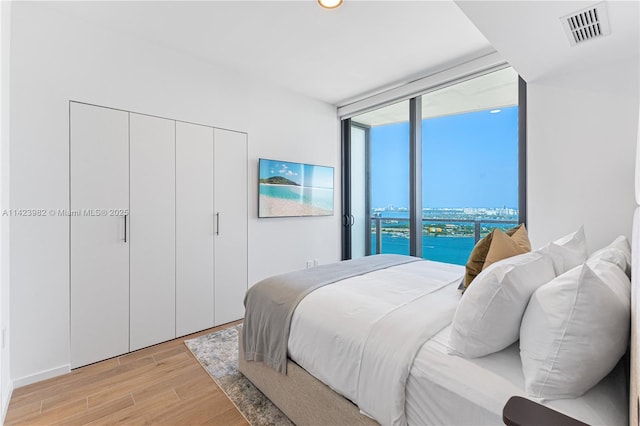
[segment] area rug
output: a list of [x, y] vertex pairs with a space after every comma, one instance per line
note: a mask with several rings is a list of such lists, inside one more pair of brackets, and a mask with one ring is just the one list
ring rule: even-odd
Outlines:
[[238, 370], [238, 334], [242, 328], [242, 324], [186, 341], [185, 344], [200, 363], [252, 426], [273, 426], [288, 425], [293, 426], [292, 422]]

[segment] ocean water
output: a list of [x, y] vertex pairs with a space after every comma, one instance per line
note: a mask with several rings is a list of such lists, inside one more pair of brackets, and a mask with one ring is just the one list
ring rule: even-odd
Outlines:
[[313, 206], [327, 210], [333, 210], [333, 190], [329, 188], [299, 187], [282, 185], [259, 184], [259, 194], [271, 197], [295, 201], [304, 204]]
[[[425, 259], [461, 265], [465, 265], [472, 250], [475, 245], [475, 239], [473, 235], [465, 236], [426, 236], [422, 236], [423, 255]], [[382, 227], [388, 230], [398, 227], [400, 232], [382, 232], [382, 253], [409, 255], [409, 240], [408, 235], [405, 231], [408, 226], [408, 220], [409, 212], [381, 212], [380, 217], [385, 218], [398, 219], [394, 221], [382, 221]], [[516, 226], [511, 223], [504, 224], [500, 223], [483, 223], [480, 219], [482, 226], [481, 237], [483, 237], [495, 227], [505, 230]], [[445, 224], [452, 224], [461, 226], [470, 227], [469, 231], [473, 232], [473, 224], [458, 222], [453, 217]], [[371, 242], [371, 253], [376, 253], [376, 234], [372, 229]], [[428, 225], [429, 219], [424, 217], [424, 223]], [[446, 225], [433, 222], [436, 227]]]
[[[422, 236], [423, 252], [423, 258], [431, 260], [461, 265], [465, 265], [468, 259], [469, 255], [475, 244], [474, 237], [448, 237]], [[392, 234], [382, 233], [382, 253], [409, 255], [409, 239], [401, 236], [395, 236]], [[371, 252], [375, 254], [375, 234], [373, 232]]]

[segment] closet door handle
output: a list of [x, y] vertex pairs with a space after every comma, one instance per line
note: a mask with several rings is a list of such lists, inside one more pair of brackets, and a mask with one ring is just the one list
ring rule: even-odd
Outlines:
[[127, 243], [127, 216], [129, 215], [125, 215], [123, 216], [124, 222], [124, 243]]
[[216, 214], [216, 235], [219, 235], [220, 224], [219, 220], [220, 216], [220, 214], [218, 211]]

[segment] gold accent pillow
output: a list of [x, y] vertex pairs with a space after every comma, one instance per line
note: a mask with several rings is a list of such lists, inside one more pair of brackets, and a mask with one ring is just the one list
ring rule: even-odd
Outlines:
[[491, 244], [486, 257], [482, 270], [486, 269], [492, 264], [503, 259], [532, 251], [525, 226], [521, 225], [510, 237], [504, 232], [498, 229], [495, 229]]
[[[464, 290], [468, 287], [476, 276], [482, 271], [487, 255], [489, 251], [493, 236], [493, 231], [477, 242], [470, 255], [466, 267], [466, 271], [464, 279]], [[511, 236], [522, 227], [524, 227], [524, 223], [506, 231], [506, 236]]]

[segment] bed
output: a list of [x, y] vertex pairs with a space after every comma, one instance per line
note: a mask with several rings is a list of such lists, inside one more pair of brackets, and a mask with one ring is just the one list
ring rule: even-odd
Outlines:
[[[320, 280], [306, 282], [303, 292], [297, 290], [298, 283], [308, 281], [314, 270], [300, 271], [283, 277], [290, 280], [278, 296], [272, 296], [267, 307], [263, 301], [249, 301], [251, 291], [246, 295], [247, 314], [240, 338], [239, 370], [297, 425], [388, 424], [433, 425], [502, 424], [504, 404], [513, 396], [528, 397], [518, 341], [490, 355], [470, 358], [455, 355], [450, 340], [454, 319], [461, 297], [457, 288], [464, 274], [464, 267], [401, 256], [383, 256], [348, 262], [350, 271], [338, 273], [339, 263], [319, 270]], [[586, 423], [612, 425], [637, 424], [637, 408], [635, 334], [636, 276], [633, 285], [631, 351], [620, 359], [605, 377], [579, 397], [554, 399], [538, 398], [539, 403]], [[292, 306], [279, 313], [286, 326], [270, 324], [278, 336], [280, 348], [268, 355], [274, 344], [263, 337], [270, 332], [264, 329], [272, 320], [265, 319], [265, 313], [280, 309], [289, 302]], [[262, 340], [262, 349], [245, 340]], [[252, 317], [257, 305], [264, 307], [263, 312]], [[637, 212], [633, 232], [639, 232]], [[629, 357], [631, 361], [631, 384], [629, 388]], [[270, 279], [278, 283], [283, 276]], [[638, 240], [634, 238], [634, 254]]]

